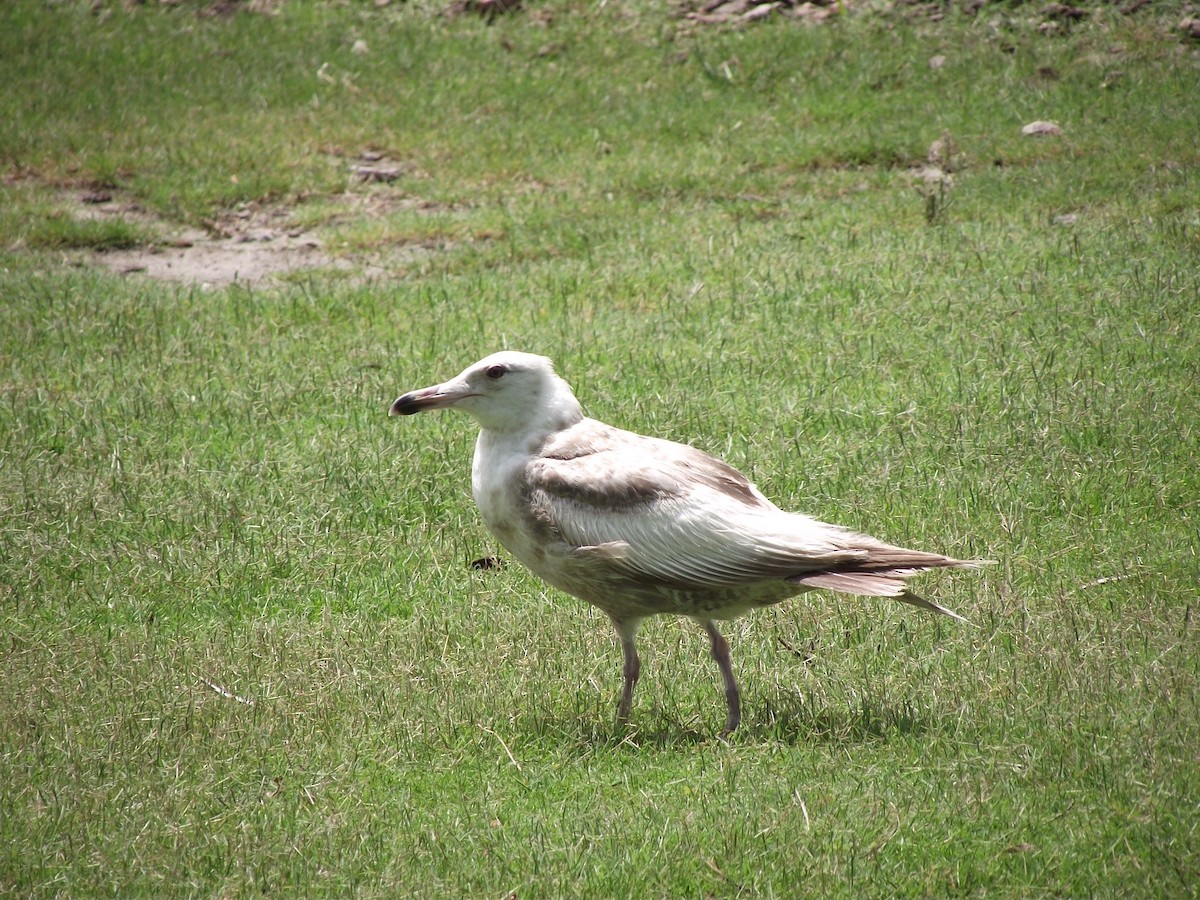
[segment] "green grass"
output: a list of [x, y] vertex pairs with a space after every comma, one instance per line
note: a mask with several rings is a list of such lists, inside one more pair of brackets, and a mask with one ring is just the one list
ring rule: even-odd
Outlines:
[[[1035, 10], [1008, 6], [934, 23], [893, 12], [851, 14], [816, 29], [780, 20], [736, 30], [688, 27], [661, 4], [539, 6], [491, 25], [403, 5], [286, 3], [277, 15], [200, 16], [201, 6], [20, 3], [0, 4], [0, 575], [0, 891], [20, 896], [765, 896], [1195, 896], [1200, 879], [1200, 632], [1196, 602], [1200, 568], [1200, 149], [1195, 98], [1200, 52], [1171, 33], [1179, 8], [1157, 3], [1130, 17], [1102, 5], [1064, 37], [1039, 36]], [[921, 588], [977, 624], [973, 629], [894, 605], [816, 594], [746, 617], [727, 629], [745, 696], [744, 725], [728, 745], [714, 738], [725, 712], [703, 636], [689, 622], [649, 621], [631, 732], [613, 726], [621, 661], [606, 620], [515, 566], [474, 572], [468, 561], [498, 552], [469, 499], [470, 421], [448, 414], [389, 421], [387, 403], [504, 345], [552, 355], [593, 416], [712, 450], [744, 469], [779, 504], [919, 547], [1000, 561], [986, 572], [926, 576]], [[245, 201], [279, 204], [350, 257], [426, 242], [439, 248], [375, 282], [315, 274], [272, 286], [214, 291], [111, 276], [62, 262], [62, 249], [94, 244], [102, 226], [64, 220], [63, 188], [103, 183], [169, 220], [202, 223]], [[965, 158], [933, 226], [910, 171], [948, 130]], [[405, 166], [391, 187], [358, 186], [347, 167], [368, 146]], [[1062, 139], [1021, 138], [1032, 119], [1060, 121]]]
[[29, 232], [25, 238], [31, 248], [48, 250], [75, 248], [85, 248], [97, 250], [126, 249], [149, 243], [150, 237], [145, 231], [123, 220], [103, 221], [78, 221], [70, 215], [45, 218], [37, 223], [37, 227]]

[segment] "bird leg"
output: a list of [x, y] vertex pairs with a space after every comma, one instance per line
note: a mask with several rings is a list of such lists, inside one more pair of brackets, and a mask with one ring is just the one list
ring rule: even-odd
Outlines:
[[724, 684], [728, 713], [726, 725], [721, 734], [722, 738], [730, 735], [740, 724], [740, 692], [732, 668], [729, 645], [712, 620], [706, 620], [703, 624], [711, 640], [711, 656], [720, 669]]
[[640, 675], [640, 662], [635, 643], [635, 636], [641, 620], [614, 622], [623, 652], [623, 689], [617, 712], [617, 723], [621, 726], [627, 725], [631, 711], [633, 691]]

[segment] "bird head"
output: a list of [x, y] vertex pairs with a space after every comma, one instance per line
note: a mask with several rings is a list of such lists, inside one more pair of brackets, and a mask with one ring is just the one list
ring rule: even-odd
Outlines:
[[427, 410], [451, 408], [462, 410], [472, 415], [484, 429], [494, 431], [558, 430], [580, 420], [582, 413], [570, 387], [555, 374], [552, 362], [545, 357], [513, 351], [500, 351], [480, 360], [449, 381], [403, 394], [390, 407], [389, 416], [408, 415]]

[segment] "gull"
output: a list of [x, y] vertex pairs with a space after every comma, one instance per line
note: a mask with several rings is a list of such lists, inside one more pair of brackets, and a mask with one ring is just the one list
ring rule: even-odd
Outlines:
[[623, 649], [623, 687], [617, 710], [617, 723], [627, 725], [641, 666], [635, 640], [640, 623], [648, 616], [664, 614], [691, 617], [706, 631], [724, 686], [728, 714], [722, 736], [732, 733], [741, 721], [741, 704], [728, 644], [715, 624], [815, 589], [889, 598], [964, 621], [957, 613], [907, 590], [906, 578], [936, 568], [975, 568], [989, 562], [906, 549], [775, 506], [738, 469], [691, 446], [629, 432], [587, 417], [571, 389], [544, 356], [504, 350], [481, 359], [447, 382], [402, 394], [389, 408], [392, 416], [452, 408], [471, 414], [480, 426], [472, 467], [472, 492], [486, 528], [516, 559], [552, 586], [597, 607], [610, 618]]

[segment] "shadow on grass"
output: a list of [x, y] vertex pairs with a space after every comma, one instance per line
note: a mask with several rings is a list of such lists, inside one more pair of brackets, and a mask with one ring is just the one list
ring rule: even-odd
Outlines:
[[769, 699], [745, 716], [739, 734], [742, 740], [772, 740], [787, 744], [825, 743], [850, 745], [887, 742], [897, 737], [921, 736], [941, 730], [942, 726], [936, 717], [903, 699], [893, 701], [864, 698], [849, 706], [815, 706], [797, 695]]
[[549, 715], [530, 714], [523, 724], [542, 739], [555, 739], [593, 751], [602, 747], [625, 748], [636, 751], [675, 749], [725, 741], [735, 746], [771, 742], [794, 746], [810, 744], [854, 745], [886, 743], [892, 740], [939, 733], [949, 728], [939, 717], [904, 700], [894, 702], [863, 698], [851, 707], [815, 706], [798, 696], [782, 696], [755, 701], [745, 707], [740, 728], [726, 740], [718, 736], [724, 710], [710, 721], [695, 716], [684, 718], [665, 710], [634, 711], [629, 727], [618, 726], [611, 718], [599, 718], [595, 708], [570, 712], [560, 709]]

